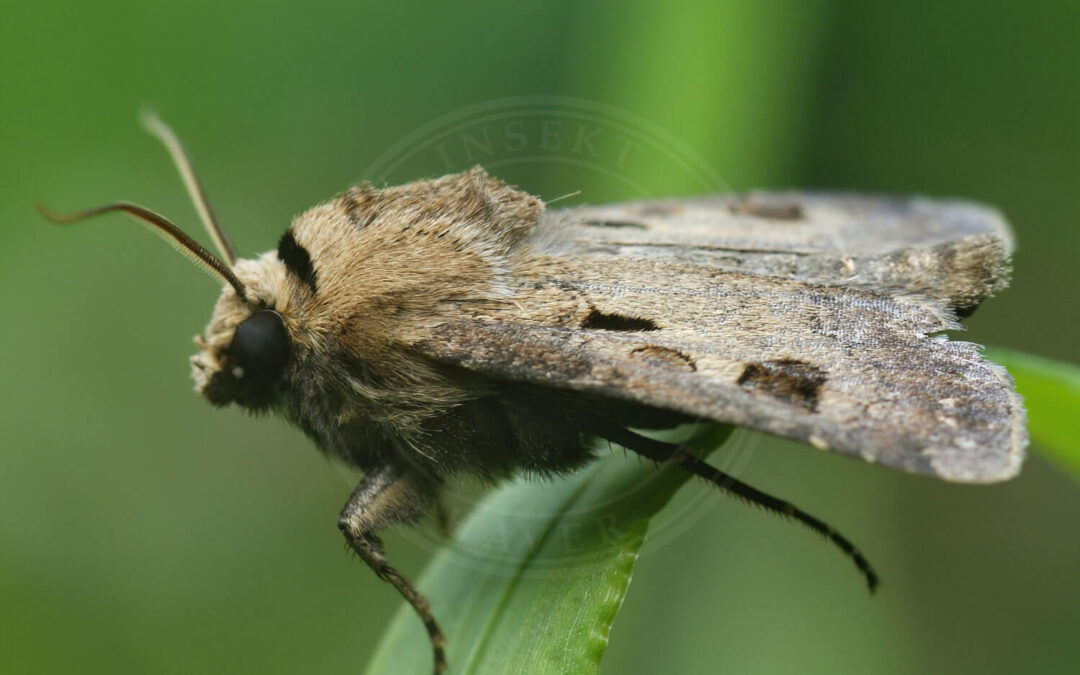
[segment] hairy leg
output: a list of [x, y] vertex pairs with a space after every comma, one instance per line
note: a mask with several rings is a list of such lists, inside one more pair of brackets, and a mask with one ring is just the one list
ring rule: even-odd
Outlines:
[[431, 612], [428, 602], [405, 577], [388, 564], [382, 544], [375, 533], [391, 524], [415, 521], [434, 502], [437, 486], [413, 473], [394, 467], [386, 467], [369, 474], [358, 484], [340, 514], [338, 524], [349, 545], [380, 579], [389, 583], [404, 597], [425, 624], [432, 645], [434, 661], [434, 673], [439, 674], [445, 670], [446, 660], [443, 647], [445, 639], [439, 626]]

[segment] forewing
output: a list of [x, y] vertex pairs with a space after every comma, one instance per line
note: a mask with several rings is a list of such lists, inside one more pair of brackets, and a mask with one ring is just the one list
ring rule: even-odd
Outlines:
[[[956, 327], [949, 298], [914, 291], [913, 285], [931, 283], [905, 271], [892, 272], [892, 278], [911, 282], [877, 286], [843, 278], [806, 280], [799, 269], [773, 268], [736, 271], [710, 258], [716, 250], [701, 245], [708, 228], [700, 222], [693, 241], [667, 247], [605, 241], [583, 244], [542, 266], [533, 278], [521, 279], [518, 307], [442, 324], [416, 346], [433, 358], [497, 378], [547, 385], [677, 411], [691, 416], [750, 427], [908, 471], [962, 482], [989, 482], [1013, 477], [1021, 465], [1026, 438], [1023, 408], [1006, 371], [982, 358], [976, 345], [946, 340], [939, 332]], [[971, 237], [984, 237], [999, 258], [984, 261], [989, 269], [1004, 269], [1004, 243], [991, 231], [974, 227], [951, 239], [939, 222], [939, 236], [926, 235], [911, 247], [898, 232], [895, 248], [864, 246], [853, 259], [874, 260], [919, 248], [929, 257]], [[939, 279], [957, 279], [949, 259], [938, 255]], [[969, 302], [976, 302], [997, 283], [993, 275], [980, 289], [969, 289]], [[642, 228], [580, 225], [574, 229], [593, 228], [647, 232]], [[668, 228], [660, 216], [650, 216], [659, 232]], [[848, 223], [845, 236], [858, 239], [858, 228]], [[847, 255], [836, 243], [831, 251], [840, 259]], [[667, 250], [662, 256], [646, 252], [653, 247]], [[871, 231], [866, 240], [885, 241]], [[810, 259], [827, 254], [808, 252]]]
[[574, 255], [667, 259], [690, 262], [726, 270], [903, 293], [915, 293], [941, 300], [961, 316], [973, 311], [979, 301], [1007, 285], [1012, 239], [1007, 223], [995, 209], [966, 201], [823, 193], [785, 192], [729, 195], [580, 207], [547, 213], [553, 227], [563, 229], [572, 243]]

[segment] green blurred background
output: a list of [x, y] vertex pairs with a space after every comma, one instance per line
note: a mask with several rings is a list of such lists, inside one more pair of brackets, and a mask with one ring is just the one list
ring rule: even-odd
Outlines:
[[[832, 187], [963, 196], [998, 204], [1014, 223], [1019, 243], [1013, 288], [974, 315], [968, 339], [1075, 361], [1080, 161], [1080, 5], [1074, 2], [767, 2], [455, 3], [58, 2], [6, 3], [0, 34], [0, 297], [2, 304], [0, 412], [0, 671], [7, 673], [356, 672], [400, 600], [344, 552], [334, 519], [351, 486], [301, 435], [280, 422], [213, 410], [192, 395], [186, 360], [218, 290], [166, 247], [121, 219], [65, 230], [48, 226], [32, 211], [35, 198], [65, 210], [122, 197], [144, 202], [203, 235], [164, 152], [136, 126], [136, 110], [151, 102], [187, 141], [217, 209], [243, 255], [272, 247], [291, 215], [341, 190], [394, 141], [439, 115], [491, 99], [536, 94], [574, 96], [622, 107], [669, 130], [714, 165], [732, 187]], [[952, 487], [770, 440], [763, 443], [741, 477], [837, 524], [869, 553], [885, 579], [881, 595], [870, 600], [842, 558], [801, 530], [723, 499], [679, 538], [642, 558], [602, 668], [605, 673], [769, 673], [1076, 672], [1080, 665], [1080, 488], [1036, 453], [1018, 480], [996, 487]], [[406, 572], [417, 574], [430, 553], [392, 533], [387, 544]], [[661, 194], [695, 189], [634, 165], [634, 178]], [[536, 166], [513, 177], [525, 187], [553, 185], [558, 166]]]

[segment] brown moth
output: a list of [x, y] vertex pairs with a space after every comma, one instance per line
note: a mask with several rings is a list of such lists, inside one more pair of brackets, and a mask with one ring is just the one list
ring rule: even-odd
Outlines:
[[828, 525], [711, 467], [679, 448], [630, 431], [707, 419], [756, 429], [903, 470], [957, 482], [994, 482], [1017, 474], [1027, 445], [1024, 410], [1006, 371], [982, 358], [976, 345], [948, 340], [943, 334], [1005, 284], [1012, 237], [996, 211], [967, 202], [794, 192], [655, 201], [549, 211], [541, 200], [489, 176], [482, 168], [387, 189], [364, 183], [296, 217], [276, 248], [253, 259], [240, 259], [217, 222], [174, 132], [152, 116], [146, 124], [168, 147], [222, 258], [215, 257], [163, 217], [138, 205], [118, 203], [64, 216], [41, 210], [58, 223], [119, 210], [141, 219], [225, 284], [192, 361], [196, 389], [212, 403], [283, 414], [326, 453], [366, 472], [337, 521], [351, 548], [384, 580], [396, 587], [424, 621], [432, 642], [436, 673], [445, 669], [444, 638], [425, 599], [388, 563], [377, 533], [394, 524], [414, 522], [436, 506], [441, 485], [461, 475], [498, 479], [515, 473], [554, 474], [572, 471], [592, 459], [589, 439], [605, 438], [658, 462], [674, 462], [729, 493], [799, 521], [828, 538], [853, 560], [873, 591], [878, 577], [853, 545]]

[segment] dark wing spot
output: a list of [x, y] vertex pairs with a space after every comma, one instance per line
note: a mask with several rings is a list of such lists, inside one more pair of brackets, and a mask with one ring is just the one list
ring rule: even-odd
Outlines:
[[642, 229], [647, 229], [647, 226], [641, 223], [630, 221], [605, 220], [607, 221], [583, 221], [583, 225], [596, 227], [617, 228]]
[[287, 230], [279, 242], [277, 254], [280, 260], [285, 264], [287, 269], [294, 274], [315, 293], [317, 288], [316, 273], [310, 255], [306, 249], [297, 242], [291, 230]]
[[655, 345], [647, 345], [634, 348], [630, 353], [631, 359], [642, 362], [651, 366], [661, 367], [688, 372], [696, 372], [696, 364], [691, 357], [680, 351], [666, 347]]
[[810, 411], [816, 411], [819, 397], [820, 388], [828, 379], [824, 371], [812, 365], [796, 360], [785, 359], [748, 364], [737, 381], [744, 389], [761, 392], [775, 398]]
[[614, 331], [627, 331], [631, 332], [642, 331], [653, 331], [658, 330], [658, 326], [651, 319], [636, 317], [630, 317], [617, 314], [608, 314], [593, 308], [580, 327], [587, 329], [592, 329]]
[[759, 218], [775, 220], [801, 220], [804, 214], [800, 205], [796, 203], [765, 203], [753, 201], [739, 201], [730, 205], [729, 209], [732, 213], [748, 215]]

